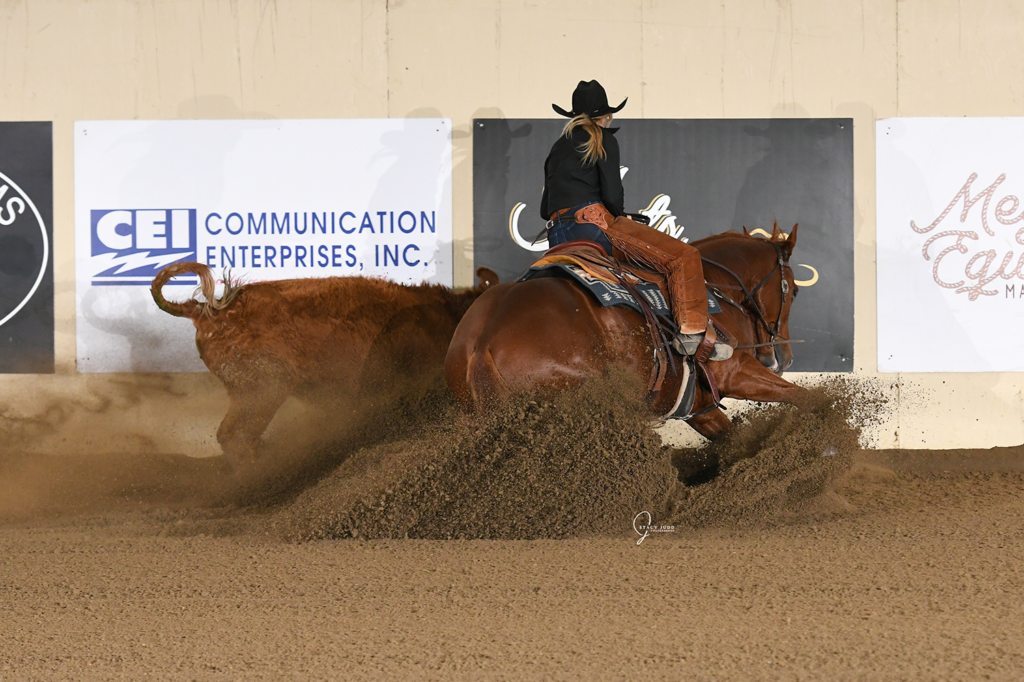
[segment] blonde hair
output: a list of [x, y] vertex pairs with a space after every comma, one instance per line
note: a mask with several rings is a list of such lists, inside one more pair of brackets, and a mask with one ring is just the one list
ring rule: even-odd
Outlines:
[[567, 138], [571, 138], [572, 132], [578, 127], [582, 127], [590, 133], [589, 141], [577, 148], [583, 155], [584, 164], [594, 164], [598, 159], [603, 160], [607, 157], [603, 144], [603, 130], [595, 121], [585, 114], [580, 114], [568, 121], [563, 130], [563, 135]]

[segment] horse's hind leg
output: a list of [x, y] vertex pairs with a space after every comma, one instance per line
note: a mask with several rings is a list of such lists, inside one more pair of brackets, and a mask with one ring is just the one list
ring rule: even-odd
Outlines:
[[476, 351], [470, 358], [468, 369], [468, 379], [474, 404], [479, 407], [495, 403], [508, 397], [509, 393], [508, 388], [495, 363], [489, 349]]
[[492, 404], [508, 395], [508, 389], [500, 373], [488, 348], [478, 348], [471, 351], [464, 345], [453, 342], [445, 361], [444, 372], [447, 384], [458, 400], [464, 411], [472, 413]]

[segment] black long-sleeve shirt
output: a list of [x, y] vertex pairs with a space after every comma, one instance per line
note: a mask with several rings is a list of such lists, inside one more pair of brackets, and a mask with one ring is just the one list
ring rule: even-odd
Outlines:
[[586, 203], [600, 201], [615, 217], [624, 215], [624, 195], [620, 172], [620, 153], [618, 143], [614, 135], [617, 128], [603, 128], [603, 141], [606, 157], [591, 164], [583, 164], [581, 148], [585, 148], [591, 134], [582, 127], [577, 127], [572, 132], [571, 139], [561, 135], [553, 146], [545, 162], [545, 183], [541, 201], [540, 212], [542, 219], [547, 221], [554, 212]]

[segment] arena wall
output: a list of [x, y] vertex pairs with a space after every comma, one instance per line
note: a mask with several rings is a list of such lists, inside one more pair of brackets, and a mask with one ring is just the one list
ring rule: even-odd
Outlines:
[[[566, 104], [578, 79], [598, 78], [613, 98], [630, 97], [622, 117], [681, 118], [853, 117], [855, 123], [856, 297], [855, 375], [874, 380], [891, 398], [886, 421], [871, 432], [875, 447], [983, 447], [1024, 443], [1021, 374], [876, 374], [874, 122], [893, 116], [1019, 116], [1024, 114], [1024, 47], [1019, 39], [1024, 7], [1014, 0], [861, 0], [731, 0], [724, 2], [621, 0], [516, 2], [497, 0], [291, 0], [238, 2], [233, 0], [0, 0], [0, 121], [54, 121], [54, 257], [57, 374], [0, 377], [0, 401], [8, 431], [33, 437], [20, 442], [26, 448], [216, 453], [213, 434], [227, 398], [211, 375], [80, 375], [75, 369], [73, 121], [95, 119], [445, 117], [453, 119], [455, 281], [468, 286], [472, 276], [472, 118], [477, 117], [550, 117], [552, 100]], [[951, 369], [958, 359], [956, 338], [949, 339]]]

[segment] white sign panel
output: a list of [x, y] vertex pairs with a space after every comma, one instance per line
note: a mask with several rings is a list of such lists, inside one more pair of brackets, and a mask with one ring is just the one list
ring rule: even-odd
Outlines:
[[[120, 121], [75, 122], [75, 207], [78, 370], [85, 372], [159, 371], [204, 371], [196, 350], [192, 322], [160, 312], [150, 296], [149, 284], [160, 269], [177, 261], [197, 261], [209, 265], [219, 279], [227, 268], [233, 277], [249, 281], [353, 275], [389, 278], [395, 282], [452, 284], [451, 127], [449, 119], [370, 119], [362, 120]], [[195, 276], [174, 279], [163, 291], [168, 300], [184, 300], [199, 282]]]
[[998, 118], [902, 118], [877, 122], [877, 273], [879, 370], [885, 372], [971, 372], [1024, 371], [1024, 208], [1020, 199], [1024, 192], [1024, 119]]

